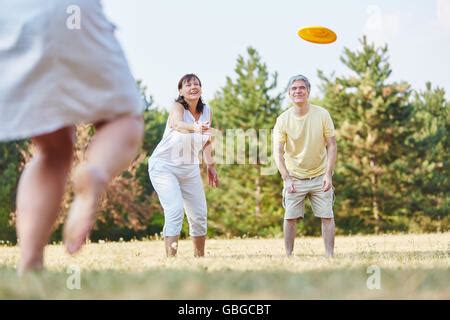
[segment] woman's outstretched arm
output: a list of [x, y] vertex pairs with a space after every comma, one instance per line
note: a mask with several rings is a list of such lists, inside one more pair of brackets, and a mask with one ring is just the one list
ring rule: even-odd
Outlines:
[[184, 109], [182, 105], [176, 102], [173, 105], [169, 115], [169, 123], [170, 127], [180, 132], [185, 133], [191, 133], [196, 132], [201, 133], [207, 131], [209, 127], [209, 124], [195, 124], [187, 123], [183, 121], [183, 117]]

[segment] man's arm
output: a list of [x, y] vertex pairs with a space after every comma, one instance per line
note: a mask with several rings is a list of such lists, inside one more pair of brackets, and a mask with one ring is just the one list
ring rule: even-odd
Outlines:
[[295, 192], [295, 187], [292, 179], [290, 176], [285, 164], [285, 160], [284, 156], [285, 150], [284, 151], [285, 143], [285, 142], [278, 141], [277, 143], [276, 141], [276, 147], [274, 160], [282, 178], [285, 183], [285, 185], [288, 189], [288, 192]]
[[337, 147], [336, 138], [337, 137], [334, 136], [326, 138], [327, 158], [327, 164], [325, 176], [323, 182], [323, 189], [325, 192], [329, 190], [332, 186], [332, 176], [336, 161], [337, 155]]
[[285, 143], [279, 142], [276, 147], [275, 162], [279, 172], [283, 180], [290, 176], [289, 175], [288, 171], [285, 164], [284, 151], [284, 149]]

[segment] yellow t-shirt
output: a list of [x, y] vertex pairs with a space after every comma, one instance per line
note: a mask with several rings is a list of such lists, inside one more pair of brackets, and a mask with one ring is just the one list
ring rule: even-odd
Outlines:
[[288, 172], [295, 177], [300, 178], [308, 178], [323, 175], [326, 171], [327, 160], [326, 139], [335, 135], [334, 124], [328, 111], [320, 106], [310, 105], [310, 108], [306, 115], [300, 117], [294, 113], [295, 106], [291, 107], [278, 116], [274, 129], [274, 155], [277, 156], [278, 145], [281, 143], [285, 144], [284, 152], [285, 164]]

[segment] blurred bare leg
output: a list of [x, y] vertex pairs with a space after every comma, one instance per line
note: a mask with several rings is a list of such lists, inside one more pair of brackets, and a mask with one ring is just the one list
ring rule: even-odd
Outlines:
[[283, 227], [284, 231], [285, 248], [286, 254], [288, 257], [292, 256], [293, 251], [294, 247], [294, 243], [296, 235], [297, 219], [286, 219], [285, 218]]
[[65, 189], [66, 184], [73, 158], [73, 151], [75, 140], [75, 127], [66, 127], [55, 132], [33, 138], [32, 141], [35, 146], [35, 153], [30, 162], [26, 165], [19, 182], [17, 194], [17, 232], [20, 248], [20, 260], [18, 268], [19, 275], [31, 270], [40, 270], [43, 266], [44, 248], [48, 241], [59, 212]]
[[322, 226], [321, 224], [322, 230], [322, 236], [324, 241], [326, 253], [326, 257], [330, 257], [329, 258], [333, 257], [334, 253], [335, 228], [335, 225], [334, 218], [322, 218]]
[[115, 176], [128, 167], [137, 154], [143, 138], [143, 120], [141, 116], [130, 115], [126, 115], [105, 123], [98, 128], [86, 152], [86, 158], [76, 169], [73, 179], [75, 197], [70, 210], [64, 229], [64, 239], [68, 252], [72, 254], [76, 253], [82, 246], [85, 242], [95, 222], [95, 215], [100, 199], [108, 184]]

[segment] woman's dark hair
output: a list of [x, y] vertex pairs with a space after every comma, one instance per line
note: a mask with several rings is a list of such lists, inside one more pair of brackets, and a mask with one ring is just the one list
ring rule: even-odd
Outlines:
[[[191, 79], [195, 79], [199, 81], [200, 87], [202, 86], [201, 83], [200, 79], [194, 74], [186, 74], [179, 80], [178, 85], [178, 90], [180, 90], [185, 82], [189, 82]], [[175, 101], [179, 103], [187, 110], [189, 109], [189, 104], [185, 101], [184, 97], [180, 95]], [[196, 110], [198, 113], [202, 113], [205, 105], [200, 96], [200, 98], [196, 106]]]

